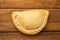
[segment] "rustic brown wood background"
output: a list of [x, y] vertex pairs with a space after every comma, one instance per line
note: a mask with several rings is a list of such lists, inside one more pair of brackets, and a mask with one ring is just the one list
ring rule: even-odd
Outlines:
[[[0, 0], [0, 40], [60, 40], [60, 0]], [[15, 26], [12, 21], [11, 16], [12, 11], [19, 11], [30, 10], [31, 9], [48, 9], [50, 12], [48, 23], [44, 30], [43, 30], [38, 34], [33, 36], [25, 35], [18, 31], [15, 27]]]

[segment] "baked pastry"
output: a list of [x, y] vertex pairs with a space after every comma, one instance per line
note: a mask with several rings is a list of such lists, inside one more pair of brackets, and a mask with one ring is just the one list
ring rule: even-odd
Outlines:
[[46, 26], [49, 14], [49, 11], [48, 10], [40, 9], [36, 9], [32, 10], [22, 11], [16, 11], [12, 12], [12, 19], [17, 29], [21, 32], [25, 34], [32, 35], [39, 33], [42, 29]]

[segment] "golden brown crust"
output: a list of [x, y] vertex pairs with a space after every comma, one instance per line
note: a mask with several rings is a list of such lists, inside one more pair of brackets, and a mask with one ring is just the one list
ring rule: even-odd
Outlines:
[[[16, 27], [20, 31], [26, 34], [28, 34], [28, 35], [33, 35], [39, 33], [46, 25], [47, 24], [47, 20], [48, 20], [49, 12], [48, 10], [44, 10], [44, 9], [35, 9], [35, 10], [22, 11], [22, 12], [18, 12], [18, 11], [12, 12], [12, 19]], [[23, 28], [23, 25], [19, 22], [19, 18], [20, 16], [18, 16], [20, 13], [26, 13], [27, 12], [27, 13], [36, 12], [36, 13], [40, 13], [40, 15], [42, 15], [42, 18], [44, 16], [44, 20], [43, 20], [43, 23], [37, 29], [35, 29], [34, 30], [32, 29], [32, 30], [27, 30], [27, 29]], [[43, 12], [44, 14], [42, 14]], [[39, 20], [42, 21], [42, 20]], [[45, 15], [44, 15], [45, 14]]]

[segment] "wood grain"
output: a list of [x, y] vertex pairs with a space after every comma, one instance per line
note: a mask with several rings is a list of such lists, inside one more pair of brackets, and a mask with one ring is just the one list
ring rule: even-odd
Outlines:
[[60, 0], [0, 0], [0, 8], [26, 8], [24, 9], [29, 8], [48, 8], [46, 9], [50, 8], [48, 9], [55, 8], [53, 9], [58, 8], [59, 10], [60, 6]]
[[3, 33], [0, 33], [0, 40], [60, 40], [60, 32], [54, 32], [56, 33], [52, 32], [42, 32], [38, 34], [33, 36], [25, 35], [19, 32], [5, 33], [7, 32]]
[[[0, 40], [60, 40], [60, 0], [0, 0]], [[46, 26], [44, 30], [41, 30], [43, 31], [39, 33], [39, 34], [31, 36], [27, 35], [24, 34], [18, 31], [15, 27], [15, 26], [12, 21], [11, 17], [11, 13], [14, 11], [19, 11], [30, 10], [31, 9], [45, 9], [49, 10], [50, 13], [49, 16], [48, 24]]]
[[[14, 11], [21, 11], [28, 10], [32, 10], [30, 9], [0, 9], [0, 32], [3, 31], [17, 31], [14, 24], [13, 23], [11, 17], [11, 13]], [[50, 12], [48, 23], [46, 26], [46, 28], [42, 31], [60, 31], [60, 9], [48, 9]]]

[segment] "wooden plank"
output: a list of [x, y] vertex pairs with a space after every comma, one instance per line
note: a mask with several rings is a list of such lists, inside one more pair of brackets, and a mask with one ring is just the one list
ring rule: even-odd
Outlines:
[[0, 0], [0, 8], [60, 8], [60, 0]]
[[[21, 11], [28, 10], [32, 10], [30, 9], [0, 9], [0, 32], [3, 31], [17, 31], [15, 27], [15, 26], [12, 21], [11, 16], [12, 11]], [[48, 9], [50, 12], [48, 23], [46, 26], [46, 28], [42, 31], [60, 31], [60, 9]]]
[[60, 40], [60, 32], [42, 32], [38, 34], [33, 36], [25, 35], [19, 32], [15, 32], [17, 33], [13, 32], [11, 33], [0, 33], [0, 40]]

